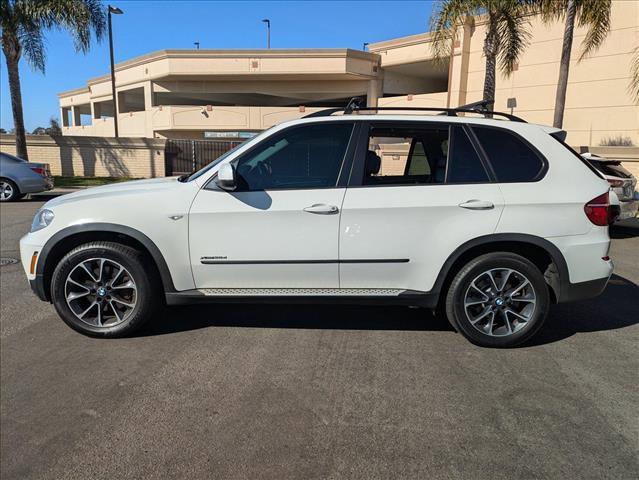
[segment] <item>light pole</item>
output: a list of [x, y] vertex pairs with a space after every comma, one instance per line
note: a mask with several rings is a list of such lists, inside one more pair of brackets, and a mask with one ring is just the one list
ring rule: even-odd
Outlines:
[[119, 135], [118, 128], [118, 113], [116, 92], [115, 83], [114, 60], [113, 42], [112, 31], [112, 22], [111, 18], [112, 14], [123, 14], [122, 10], [116, 7], [109, 6], [108, 7], [108, 29], [110, 53], [111, 80], [113, 101], [114, 115], [114, 131], [116, 139]]
[[365, 51], [366, 51], [369, 44], [368, 42], [364, 42], [363, 45], [362, 50]]
[[200, 48], [200, 43], [201, 42], [197, 41], [193, 43], [195, 44], [193, 45], [195, 45], [197, 50], [201, 49]]
[[267, 49], [270, 49], [270, 36], [271, 24], [269, 19], [263, 19], [262, 22], [267, 24]]

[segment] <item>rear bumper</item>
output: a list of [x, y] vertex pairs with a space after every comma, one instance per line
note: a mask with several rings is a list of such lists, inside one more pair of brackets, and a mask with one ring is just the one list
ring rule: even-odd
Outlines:
[[[635, 218], [639, 209], [639, 198], [627, 201], [619, 201], [620, 209], [620, 214], [617, 220], [624, 220], [630, 218]], [[635, 197], [637, 197], [637, 192], [635, 192]]]
[[571, 283], [567, 282], [561, 285], [561, 291], [558, 299], [558, 303], [564, 303], [584, 300], [596, 297], [604, 291], [610, 278], [609, 276], [603, 278], [577, 283]]
[[21, 181], [18, 186], [20, 192], [25, 194], [30, 193], [38, 193], [44, 191], [48, 191], [54, 188], [54, 182], [52, 177], [46, 177], [36, 176], [39, 178], [30, 178], [27, 180]]

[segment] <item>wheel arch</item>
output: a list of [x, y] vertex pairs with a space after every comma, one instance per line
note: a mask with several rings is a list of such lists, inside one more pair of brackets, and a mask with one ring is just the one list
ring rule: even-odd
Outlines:
[[563, 255], [557, 247], [546, 239], [532, 235], [513, 233], [502, 233], [477, 237], [463, 244], [453, 251], [441, 268], [432, 291], [437, 293], [436, 297], [439, 303], [456, 273], [470, 260], [486, 253], [501, 251], [505, 251], [521, 255], [529, 260], [539, 268], [550, 288], [551, 297], [553, 302], [559, 302], [562, 290], [562, 285], [566, 285], [569, 281], [568, 267]]
[[50, 292], [51, 278], [56, 266], [66, 253], [79, 245], [94, 241], [112, 241], [133, 247], [143, 252], [153, 264], [162, 283], [165, 292], [171, 292], [175, 290], [170, 271], [160, 250], [151, 239], [141, 232], [133, 228], [117, 224], [103, 223], [92, 223], [90, 224], [74, 225], [61, 230], [55, 234], [47, 241], [39, 254], [36, 269], [36, 282], [39, 292], [39, 296], [48, 301], [51, 301]]

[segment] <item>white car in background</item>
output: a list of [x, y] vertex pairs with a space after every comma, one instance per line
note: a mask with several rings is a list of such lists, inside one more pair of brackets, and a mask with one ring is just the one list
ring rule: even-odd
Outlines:
[[[530, 339], [541, 327], [552, 303], [589, 299], [603, 291], [613, 270], [609, 249], [608, 225], [613, 219], [608, 184], [592, 167], [561, 141], [561, 130], [530, 124], [510, 115], [493, 113], [511, 121], [475, 117], [467, 110], [442, 110], [447, 115], [414, 115], [372, 114], [369, 108], [332, 109], [273, 127], [243, 144], [191, 176], [136, 181], [88, 189], [49, 201], [35, 216], [31, 230], [20, 242], [22, 264], [33, 289], [42, 300], [51, 301], [67, 325], [87, 335], [105, 337], [126, 336], [154, 317], [157, 306], [201, 302], [320, 301], [412, 305], [441, 309], [455, 328], [476, 345], [507, 348]], [[406, 153], [389, 156], [383, 155], [389, 145]]]
[[639, 192], [636, 192], [637, 180], [632, 173], [623, 167], [620, 161], [603, 157], [588, 152], [581, 154], [592, 166], [602, 173], [619, 199], [620, 212], [617, 218], [619, 220], [623, 220], [636, 217], [639, 209]]

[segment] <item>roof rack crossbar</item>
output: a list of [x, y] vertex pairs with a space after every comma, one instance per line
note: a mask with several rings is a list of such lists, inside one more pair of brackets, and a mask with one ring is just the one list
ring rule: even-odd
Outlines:
[[439, 115], [455, 116], [459, 113], [468, 113], [481, 114], [488, 118], [495, 116], [503, 117], [511, 121], [528, 123], [521, 118], [507, 113], [494, 111], [489, 108], [495, 103], [492, 101], [484, 101], [476, 102], [456, 108], [434, 107], [369, 107], [360, 105], [363, 100], [361, 97], [355, 97], [350, 100], [345, 108], [331, 108], [315, 112], [305, 116], [304, 118], [309, 118], [329, 116], [335, 113], [342, 112], [347, 116], [355, 112], [377, 111], [411, 111], [440, 112]]

